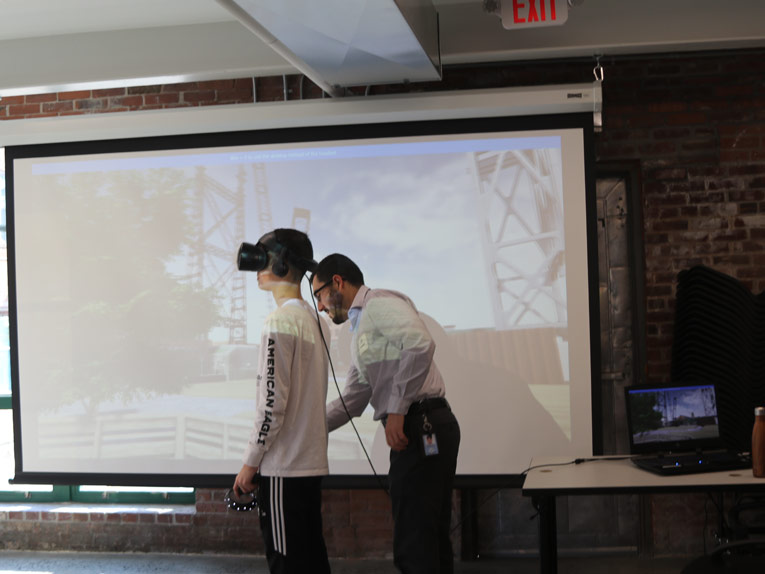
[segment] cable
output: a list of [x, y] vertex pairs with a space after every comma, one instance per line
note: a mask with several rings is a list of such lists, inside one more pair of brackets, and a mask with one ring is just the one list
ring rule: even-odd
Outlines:
[[632, 456], [622, 456], [618, 457], [608, 457], [607, 459], [598, 457], [590, 458], [577, 458], [565, 463], [553, 463], [531, 466], [520, 473], [523, 477], [530, 471], [538, 468], [560, 466], [576, 465], [588, 462], [597, 462], [606, 460], [610, 461], [619, 460], [627, 460], [633, 458]]
[[[492, 492], [469, 513], [461, 518], [450, 531], [451, 534], [458, 529], [468, 519], [475, 515], [481, 507], [498, 494], [501, 490], [512, 487], [515, 480], [502, 485], [497, 488]], [[539, 468], [551, 466], [566, 466], [585, 462], [589, 459], [575, 459], [568, 462], [562, 463], [553, 463], [528, 467], [520, 473], [520, 476], [524, 476], [530, 471]], [[530, 517], [533, 519], [536, 515]]]
[[313, 294], [312, 286], [307, 271], [304, 276], [307, 280], [312, 302], [316, 313], [317, 320], [320, 336], [326, 352], [333, 380], [339, 396], [340, 401], [362, 449], [370, 467], [381, 489], [390, 497], [390, 493], [388, 489], [382, 481], [375, 468], [355, 424], [344, 400], [336, 376], [328, 344], [324, 335], [322, 327], [322, 320], [316, 303], [316, 299]]
[[[469, 518], [476, 514], [480, 508], [495, 496], [502, 490], [513, 486], [513, 481], [500, 486], [492, 492], [469, 513], [461, 518], [450, 531], [451, 534], [464, 523]], [[588, 462], [595, 462], [605, 460], [601, 458], [577, 458], [570, 461], [562, 463], [553, 463], [537, 465], [528, 467], [520, 473], [520, 476], [526, 476], [529, 471], [539, 468], [562, 466], [576, 465]], [[611, 457], [607, 460], [620, 460], [631, 459], [631, 456], [625, 456], [621, 457]], [[538, 512], [530, 518], [532, 519], [537, 516]]]

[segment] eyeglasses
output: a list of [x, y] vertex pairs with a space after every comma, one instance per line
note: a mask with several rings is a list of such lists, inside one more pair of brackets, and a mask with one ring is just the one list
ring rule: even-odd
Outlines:
[[326, 281], [323, 285], [316, 289], [313, 293], [314, 298], [318, 299], [318, 296], [321, 291], [332, 284], [332, 280]]

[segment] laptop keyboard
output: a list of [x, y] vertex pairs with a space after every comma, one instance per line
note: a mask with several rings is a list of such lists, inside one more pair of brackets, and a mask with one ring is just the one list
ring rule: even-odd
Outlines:
[[641, 468], [658, 474], [673, 475], [744, 469], [753, 467], [750, 453], [712, 452], [713, 453], [691, 454], [634, 458], [632, 462]]

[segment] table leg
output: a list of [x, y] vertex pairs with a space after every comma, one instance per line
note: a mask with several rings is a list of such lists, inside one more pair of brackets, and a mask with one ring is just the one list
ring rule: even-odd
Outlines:
[[554, 496], [539, 496], [537, 499], [537, 506], [539, 513], [540, 562], [541, 570], [541, 574], [557, 574], [557, 537], [556, 514], [556, 501]]

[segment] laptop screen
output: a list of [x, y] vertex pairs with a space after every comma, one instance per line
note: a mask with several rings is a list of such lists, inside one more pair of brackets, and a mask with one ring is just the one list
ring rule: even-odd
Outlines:
[[714, 385], [710, 384], [683, 385], [683, 384], [642, 385], [628, 386], [625, 390], [631, 454], [656, 454], [674, 452], [693, 452], [698, 450], [717, 449], [723, 448], [718, 426], [717, 404]]

